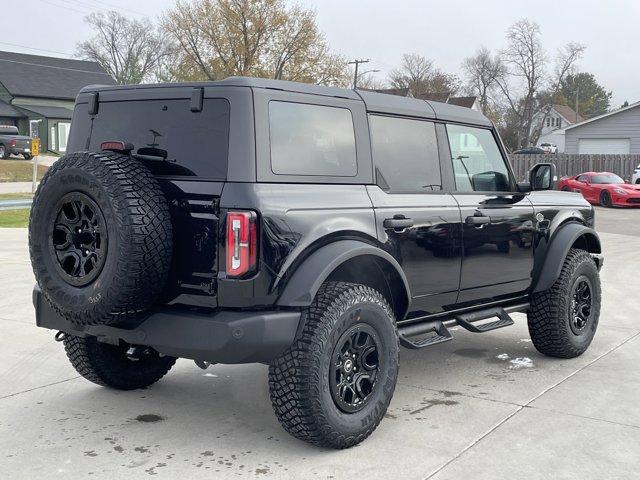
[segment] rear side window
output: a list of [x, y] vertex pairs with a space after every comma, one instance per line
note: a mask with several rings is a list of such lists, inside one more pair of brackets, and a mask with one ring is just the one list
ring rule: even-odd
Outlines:
[[[156, 175], [179, 176], [197, 176], [203, 178], [218, 180], [226, 180], [229, 133], [229, 102], [224, 99], [204, 99], [202, 112], [190, 112], [190, 100], [179, 99], [175, 100], [158, 100], [111, 102], [100, 103], [98, 113], [94, 120], [89, 149], [99, 151], [101, 142], [109, 140], [120, 140], [134, 144], [134, 151]], [[76, 119], [88, 123], [90, 119], [80, 119], [76, 110]]]
[[356, 146], [352, 114], [350, 110], [345, 108], [276, 101], [270, 101], [269, 106], [269, 115], [271, 166], [273, 173], [279, 175], [328, 176], [337, 176], [344, 177], [357, 175]]
[[390, 193], [422, 193], [442, 189], [441, 175], [436, 137], [435, 126], [432, 122], [400, 118], [372, 115], [370, 119], [370, 126], [373, 158], [376, 169], [377, 182], [380, 187]]

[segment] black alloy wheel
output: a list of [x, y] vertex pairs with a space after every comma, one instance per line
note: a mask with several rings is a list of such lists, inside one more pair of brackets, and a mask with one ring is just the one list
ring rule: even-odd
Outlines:
[[603, 191], [600, 198], [600, 202], [603, 207], [611, 207], [612, 205], [612, 201], [610, 193], [606, 191]]
[[375, 331], [369, 324], [361, 323], [346, 331], [339, 339], [333, 353], [333, 367], [330, 380], [331, 391], [332, 397], [339, 409], [347, 413], [351, 413], [359, 411], [366, 406], [376, 385], [376, 379], [379, 367], [379, 340]]
[[571, 315], [570, 326], [574, 334], [579, 335], [585, 330], [591, 318], [593, 303], [592, 291], [593, 289], [591, 282], [588, 277], [582, 275], [576, 279], [572, 291], [571, 302], [570, 306], [571, 310], [570, 315]]
[[100, 273], [107, 257], [108, 237], [104, 216], [98, 205], [86, 194], [79, 192], [71, 192], [61, 198], [56, 207], [56, 214], [51, 226], [50, 249], [52, 255], [55, 259], [54, 265], [61, 276], [68, 284], [79, 287], [91, 283]]

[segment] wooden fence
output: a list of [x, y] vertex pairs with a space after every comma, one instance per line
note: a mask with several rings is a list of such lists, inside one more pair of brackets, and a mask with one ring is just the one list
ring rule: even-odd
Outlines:
[[608, 155], [582, 154], [555, 154], [515, 155], [511, 154], [510, 159], [513, 166], [514, 172], [518, 181], [525, 179], [530, 168], [537, 163], [553, 163], [556, 165], [558, 177], [565, 176], [572, 176], [589, 171], [603, 171], [615, 173], [624, 179], [630, 181], [635, 168], [640, 164], [640, 154], [628, 155], [618, 155], [612, 154]]

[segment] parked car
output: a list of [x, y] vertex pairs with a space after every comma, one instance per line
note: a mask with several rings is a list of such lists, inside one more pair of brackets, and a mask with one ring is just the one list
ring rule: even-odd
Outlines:
[[557, 146], [550, 143], [542, 143], [538, 146], [547, 153], [554, 154], [556, 154], [558, 150]]
[[28, 160], [32, 158], [31, 151], [31, 137], [20, 135], [17, 127], [9, 125], [0, 125], [0, 159], [7, 159], [11, 155], [21, 155]]
[[520, 149], [513, 152], [513, 154], [545, 154], [549, 153], [549, 152], [539, 147], [529, 147], [521, 149]]
[[384, 416], [397, 383], [399, 346], [419, 350], [452, 340], [452, 325], [480, 334], [514, 324], [510, 312], [526, 312], [533, 345], [546, 356], [572, 359], [586, 351], [596, 332], [600, 308], [601, 243], [594, 229], [594, 209], [582, 197], [554, 192], [555, 167], [547, 162], [533, 166], [527, 183], [518, 184], [493, 123], [474, 109], [368, 92], [264, 79], [231, 78], [220, 81], [194, 84], [87, 87], [77, 96], [67, 153], [48, 170], [35, 194], [29, 226], [30, 255], [37, 283], [33, 296], [37, 325], [57, 331], [72, 365], [82, 376], [96, 384], [125, 390], [149, 387], [169, 372], [178, 357], [193, 359], [203, 369], [211, 363], [268, 363], [270, 397], [277, 418], [289, 433], [312, 444], [336, 448], [352, 447], [370, 435]]
[[632, 177], [631, 183], [634, 184], [640, 184], [640, 165], [638, 165], [635, 169], [633, 174]]
[[607, 207], [617, 206], [628, 207], [636, 207], [640, 206], [640, 185], [636, 184], [629, 184], [616, 174], [608, 172], [588, 172], [572, 177], [564, 177], [559, 180], [557, 188], [563, 191], [571, 191], [581, 193], [586, 200], [590, 203]]

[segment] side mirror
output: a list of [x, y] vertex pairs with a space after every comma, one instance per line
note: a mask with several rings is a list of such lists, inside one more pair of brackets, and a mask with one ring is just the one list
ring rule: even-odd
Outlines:
[[538, 163], [532, 167], [529, 173], [529, 180], [532, 191], [546, 190], [550, 190], [554, 189], [557, 180], [556, 167], [554, 163]]

